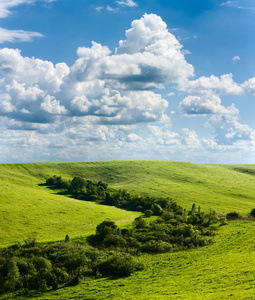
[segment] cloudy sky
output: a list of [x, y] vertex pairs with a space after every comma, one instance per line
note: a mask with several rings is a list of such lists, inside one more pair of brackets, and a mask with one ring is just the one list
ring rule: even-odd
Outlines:
[[150, 159], [173, 160], [201, 163], [255, 163], [255, 4], [253, 0], [185, 0], [181, 1], [153, 0], [40, 0], [0, 0], [0, 163], [134, 159]]

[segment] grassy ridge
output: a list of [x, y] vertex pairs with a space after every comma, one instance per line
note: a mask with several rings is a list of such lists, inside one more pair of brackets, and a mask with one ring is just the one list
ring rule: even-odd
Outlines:
[[134, 193], [160, 195], [164, 196], [168, 195], [171, 196], [182, 205], [189, 207], [195, 202], [204, 208], [208, 208], [212, 207], [222, 212], [236, 209], [242, 213], [248, 212], [255, 204], [255, 192], [254, 188], [255, 178], [255, 165], [202, 165], [180, 162], [156, 161], [110, 161], [106, 162], [85, 162], [63, 163], [25, 164], [0, 165], [0, 172], [16, 179], [23, 180], [20, 177], [32, 178], [38, 182], [43, 182], [48, 175], [61, 175], [65, 178], [70, 178], [77, 176], [98, 180], [102, 180], [117, 188], [125, 188]]

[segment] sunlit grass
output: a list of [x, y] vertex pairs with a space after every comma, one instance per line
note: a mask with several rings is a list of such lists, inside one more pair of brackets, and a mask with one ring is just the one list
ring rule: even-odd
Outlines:
[[[128, 212], [111, 207], [104, 206], [89, 202], [80, 201], [60, 195], [40, 184], [44, 183], [47, 176], [60, 175], [65, 179], [70, 179], [76, 176], [108, 182], [111, 187], [126, 189], [132, 193], [147, 194], [158, 196], [170, 196], [181, 205], [187, 208], [191, 207], [193, 203], [200, 205], [202, 210], [213, 208], [222, 213], [236, 211], [242, 214], [248, 214], [255, 205], [255, 165], [201, 165], [179, 162], [155, 161], [113, 161], [107, 162], [29, 164], [0, 165], [0, 225], [1, 247], [6, 246], [30, 237], [36, 236], [38, 240], [43, 241], [62, 240], [67, 233], [71, 238], [88, 235], [94, 232], [96, 225], [107, 218], [116, 221], [120, 224], [129, 224], [139, 213]], [[214, 244], [206, 247], [173, 253], [152, 255], [142, 255], [139, 259], [145, 263], [145, 269], [127, 278], [118, 279], [114, 278], [85, 279], [82, 283], [77, 286], [44, 293], [38, 293], [30, 295], [30, 299], [144, 299], [212, 299], [254, 299], [255, 287], [255, 246], [254, 241], [255, 221], [250, 220], [229, 221], [227, 226], [219, 227]]]
[[216, 242], [212, 245], [206, 247], [173, 253], [152, 255], [143, 255], [139, 258], [144, 263], [146, 267], [144, 271], [138, 272], [126, 278], [114, 278], [86, 279], [77, 286], [65, 288], [55, 291], [50, 291], [46, 293], [38, 293], [34, 294], [34, 298], [47, 300], [62, 299], [117, 299], [135, 299], [144, 300], [163, 299], [195, 300], [234, 299], [238, 300], [249, 299], [254, 299], [255, 285], [255, 252], [253, 232], [255, 231], [255, 221], [232, 221], [227, 225], [220, 228], [216, 237]]

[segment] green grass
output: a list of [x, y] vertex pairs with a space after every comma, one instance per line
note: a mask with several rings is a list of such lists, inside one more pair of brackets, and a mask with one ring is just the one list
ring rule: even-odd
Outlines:
[[[115, 188], [124, 188], [133, 193], [148, 194], [159, 196], [170, 196], [182, 206], [190, 208], [194, 202], [204, 210], [213, 208], [222, 213], [236, 211], [247, 215], [255, 205], [255, 165], [201, 165], [179, 162], [155, 161], [113, 161], [107, 162], [28, 164], [0, 164], [0, 243], [2, 247], [35, 235], [39, 241], [50, 241], [64, 239], [66, 233], [72, 238], [87, 235], [93, 233], [96, 225], [106, 218], [116, 221], [120, 224], [129, 224], [139, 213], [128, 212], [114, 208], [76, 200], [60, 195], [44, 186], [40, 186], [48, 175], [62, 175], [66, 180], [75, 176], [81, 176], [85, 178], [105, 181]], [[255, 221], [250, 220], [230, 221], [226, 226], [220, 227], [216, 237], [216, 243], [207, 247], [174, 253], [151, 255], [144, 255], [139, 258], [146, 264], [145, 270], [134, 274], [130, 277], [121, 279], [103, 278], [92, 280], [88, 279], [76, 287], [70, 287], [44, 293], [38, 293], [31, 295], [30, 299], [151, 299], [241, 299], [255, 299], [255, 248], [254, 243]], [[11, 294], [4, 299], [12, 299]]]
[[140, 213], [130, 212], [112, 207], [100, 205], [92, 202], [79, 201], [65, 196], [59, 195], [54, 191], [44, 186], [40, 186], [45, 180], [46, 173], [41, 175], [44, 166], [30, 165], [30, 169], [19, 165], [0, 165], [0, 233], [1, 239], [0, 246], [7, 246], [19, 242], [23, 242], [24, 239], [34, 237], [39, 241], [51, 241], [64, 239], [66, 234], [73, 238], [88, 235], [94, 233], [96, 225], [106, 219], [114, 220], [119, 225], [132, 222]]

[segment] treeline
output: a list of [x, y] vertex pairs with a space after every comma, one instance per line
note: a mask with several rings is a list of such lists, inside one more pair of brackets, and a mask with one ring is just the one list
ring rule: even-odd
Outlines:
[[86, 180], [80, 177], [75, 177], [71, 180], [67, 181], [62, 180], [61, 176], [54, 175], [46, 180], [46, 185], [53, 188], [66, 190], [71, 196], [79, 200], [92, 201], [100, 202], [101, 204], [113, 206], [124, 209], [144, 212], [148, 216], [154, 215], [158, 216], [163, 214], [164, 210], [172, 210], [179, 213], [181, 216], [182, 212], [182, 207], [180, 206], [170, 198], [159, 198], [148, 196], [133, 195], [129, 193], [124, 189], [115, 190], [108, 187], [108, 184], [101, 181], [95, 182], [91, 180]]

